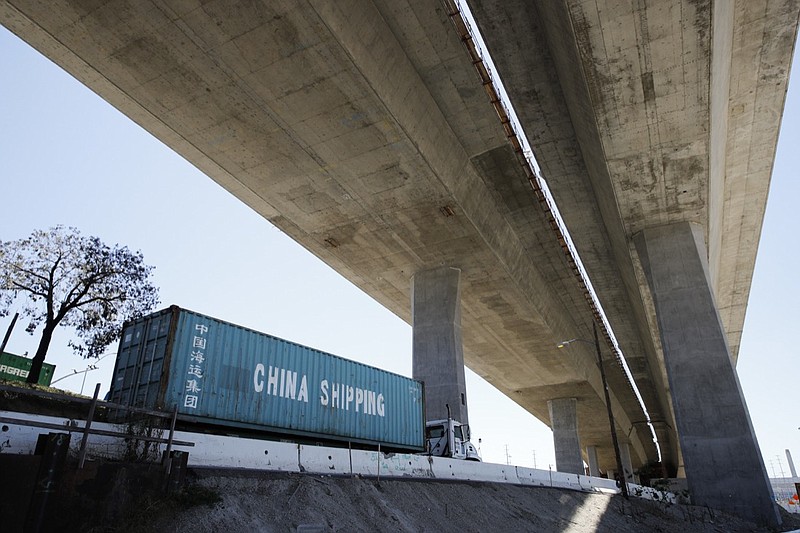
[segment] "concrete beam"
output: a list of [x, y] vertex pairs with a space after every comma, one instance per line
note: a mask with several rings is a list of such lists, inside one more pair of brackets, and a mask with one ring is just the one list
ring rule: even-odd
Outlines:
[[780, 521], [757, 441], [733, 363], [726, 336], [717, 308], [708, 267], [703, 227], [685, 222], [643, 230], [635, 236], [635, 243], [652, 293], [689, 487], [693, 503], [731, 512], [757, 522], [776, 526]]
[[449, 404], [451, 417], [463, 423], [468, 423], [468, 415], [461, 327], [460, 269], [443, 267], [415, 273], [412, 281], [413, 377], [425, 383], [425, 407], [427, 420], [443, 419], [448, 416], [447, 408]]

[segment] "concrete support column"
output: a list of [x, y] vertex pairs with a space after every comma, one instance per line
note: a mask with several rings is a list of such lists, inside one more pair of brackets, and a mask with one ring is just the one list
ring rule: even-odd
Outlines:
[[598, 459], [597, 454], [597, 446], [587, 446], [587, 454], [589, 471], [589, 475], [595, 477], [599, 477], [600, 475]]
[[792, 478], [796, 478], [798, 477], [791, 453], [789, 449], [785, 449], [785, 452], [788, 464]]
[[573, 398], [561, 398], [547, 401], [553, 433], [556, 463], [556, 470], [563, 473], [585, 474], [578, 433], [577, 408], [577, 400]]
[[697, 225], [685, 222], [645, 230], [633, 237], [653, 298], [688, 484], [693, 503], [729, 511], [756, 522], [771, 525], [781, 524], [747, 408], [731, 358], [726, 337], [716, 305], [709, 274], [703, 230]]
[[627, 483], [636, 483], [631, 457], [629, 443], [623, 442], [619, 442], [621, 466], [624, 472], [624, 477]]
[[447, 418], [446, 404], [450, 406], [452, 419], [468, 424], [468, 415], [461, 329], [460, 294], [460, 269], [443, 267], [416, 273], [412, 279], [413, 377], [425, 383], [425, 399], [426, 419], [431, 420]]

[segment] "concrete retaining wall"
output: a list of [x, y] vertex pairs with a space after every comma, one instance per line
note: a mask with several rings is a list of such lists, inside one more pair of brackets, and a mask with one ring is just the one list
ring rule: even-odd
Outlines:
[[[174, 445], [173, 449], [189, 452], [189, 465], [196, 467], [222, 467], [337, 475], [428, 478], [477, 481], [561, 488], [587, 492], [620, 493], [614, 481], [608, 479], [507, 465], [466, 461], [412, 454], [391, 453], [305, 445], [253, 439], [183, 432], [175, 432], [175, 439], [195, 443], [194, 447]], [[0, 453], [33, 454], [38, 434], [57, 430], [10, 424], [5, 424], [0, 433]], [[128, 446], [120, 438], [90, 435], [88, 447], [88, 457], [123, 458]], [[59, 425], [72, 432], [71, 453], [78, 454], [82, 433], [77, 424], [67, 419], [0, 411], [0, 416]], [[651, 488], [630, 485], [630, 494], [649, 499], [674, 499], [674, 495], [667, 496]], [[126, 431], [126, 426], [94, 422], [93, 428], [114, 431]]]

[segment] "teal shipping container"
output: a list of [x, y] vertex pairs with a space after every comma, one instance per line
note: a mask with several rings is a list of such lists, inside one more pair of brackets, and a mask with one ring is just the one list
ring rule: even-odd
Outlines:
[[108, 401], [125, 405], [170, 411], [176, 407], [181, 421], [264, 431], [279, 435], [295, 435], [321, 439], [381, 446], [388, 449], [423, 451], [424, 444], [423, 386], [421, 382], [173, 306], [124, 325]]

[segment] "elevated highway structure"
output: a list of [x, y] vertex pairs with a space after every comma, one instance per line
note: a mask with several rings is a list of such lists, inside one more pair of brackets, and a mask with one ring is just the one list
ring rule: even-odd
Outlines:
[[[559, 340], [591, 337], [593, 312], [538, 197], [453, 23], [453, 4], [432, 0], [272, 1], [6, 0], [0, 3], [0, 21], [382, 304], [415, 326], [415, 373], [444, 383], [429, 405], [430, 418], [443, 414], [445, 400], [462, 420], [468, 418], [463, 378], [444, 362], [464, 363], [530, 412], [592, 450], [578, 452], [604, 472], [615, 470], [600, 376], [592, 346], [574, 345], [559, 351]], [[713, 373], [727, 360], [726, 391], [738, 387], [731, 361], [736, 359], [797, 28], [798, 0], [646, 2], [476, 0], [470, 4], [533, 149], [587, 269], [656, 428], [665, 465], [673, 472], [681, 467], [680, 447], [695, 449], [696, 421], [681, 430], [682, 413], [703, 407], [706, 397], [676, 391], [676, 383], [687, 382], [689, 391], [705, 387], [670, 374], [671, 349], [689, 354], [689, 375]], [[659, 458], [643, 410], [625, 374], [606, 347], [612, 409], [633, 468]], [[677, 289], [706, 296], [684, 309], [666, 281], [692, 271]], [[685, 325], [668, 320], [676, 315], [699, 325], [677, 343]], [[709, 340], [699, 354], [685, 350], [697, 337]], [[744, 401], [736, 394], [733, 418], [741, 422]], [[709, 368], [691, 364], [714, 351]], [[709, 478], [697, 467], [696, 487]], [[757, 449], [751, 427], [743, 439]], [[746, 475], [758, 478], [759, 458]]]

